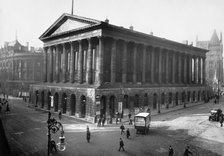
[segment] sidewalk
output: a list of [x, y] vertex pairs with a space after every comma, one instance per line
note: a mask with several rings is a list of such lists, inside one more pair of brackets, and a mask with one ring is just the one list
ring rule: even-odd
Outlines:
[[[189, 109], [188, 108], [200, 105], [205, 104], [204, 101], [199, 101], [201, 102], [190, 103], [186, 104], [184, 108], [184, 106], [183, 104], [175, 106], [169, 107], [168, 109], [166, 108], [162, 108], [161, 107], [160, 112], [159, 114], [157, 109], [151, 110], [151, 116], [155, 116], [163, 114], [165, 114], [176, 111], [183, 109]], [[85, 119], [74, 117], [76, 116], [71, 116], [66, 114], [62, 114], [62, 117], [65, 118], [65, 117], [69, 119], [76, 119], [74, 120], [85, 122], [85, 124], [91, 124], [97, 126], [97, 124], [95, 123], [90, 122]], [[120, 123], [116, 124], [115, 119], [116, 118], [113, 118], [113, 122], [112, 124], [108, 124], [106, 120], [105, 125], [105, 127], [118, 126], [120, 125]], [[26, 103], [28, 107], [38, 110], [48, 112], [49, 110], [43, 109], [44, 108], [34, 107], [33, 105]], [[122, 123], [127, 124], [129, 122], [129, 118], [128, 115], [124, 115], [122, 119]], [[58, 114], [58, 112], [55, 112], [52, 110], [49, 111], [53, 114], [57, 116]], [[220, 102], [222, 102], [222, 99], [220, 99]], [[208, 102], [211, 103], [212, 103], [212, 101]], [[133, 116], [132, 114], [132, 118], [133, 120]]]

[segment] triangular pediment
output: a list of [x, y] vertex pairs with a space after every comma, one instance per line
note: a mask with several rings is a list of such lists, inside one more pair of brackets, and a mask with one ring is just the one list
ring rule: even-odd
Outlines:
[[76, 21], [72, 19], [67, 19], [63, 24], [52, 33], [52, 35], [58, 34], [72, 30], [77, 29], [83, 28], [84, 27], [89, 26], [92, 24], [82, 22]]
[[49, 27], [40, 37], [41, 40], [48, 38], [52, 36], [55, 36], [69, 32], [78, 30], [93, 26], [102, 22], [92, 19], [87, 18], [74, 15], [66, 14], [64, 14]]

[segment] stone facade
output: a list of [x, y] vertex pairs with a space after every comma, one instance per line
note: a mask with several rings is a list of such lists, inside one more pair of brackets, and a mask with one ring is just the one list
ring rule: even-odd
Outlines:
[[4, 48], [0, 48], [0, 73], [1, 93], [9, 95], [18, 96], [29, 96], [29, 88], [30, 84], [38, 83], [38, 82], [42, 81], [43, 57], [43, 52], [42, 48], [36, 49], [33, 47], [30, 48], [32, 50], [29, 50], [29, 44], [27, 42], [27, 46], [24, 46], [19, 43], [18, 40], [16, 40], [12, 42], [5, 42]]
[[222, 37], [222, 33], [220, 33], [220, 37], [219, 39], [215, 29], [210, 41], [198, 41], [198, 39], [196, 39], [196, 46], [202, 48], [209, 50], [208, 54], [207, 52], [206, 55], [206, 67], [205, 65], [206, 78], [207, 84], [209, 84], [212, 88], [213, 86], [214, 91], [217, 91], [218, 87], [218, 82], [219, 84], [219, 85], [223, 84], [223, 48]]
[[44, 70], [43, 83], [31, 86], [31, 97], [33, 105], [57, 112], [59, 110], [70, 115], [74, 115], [81, 118], [90, 119], [96, 115], [109, 117], [114, 116], [115, 112], [123, 112], [124, 116], [130, 113], [135, 113], [142, 109], [156, 109], [159, 113], [164, 109], [168, 109], [177, 105], [185, 105], [188, 103], [205, 100], [208, 93], [205, 86], [205, 56], [206, 50], [183, 44], [135, 31], [132, 29], [127, 29], [109, 24], [108, 19], [105, 22], [68, 14], [64, 14], [39, 37], [44, 43]]

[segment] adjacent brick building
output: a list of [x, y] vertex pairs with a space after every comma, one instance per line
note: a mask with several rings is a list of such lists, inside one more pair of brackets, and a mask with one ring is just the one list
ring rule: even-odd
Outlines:
[[18, 96], [29, 96], [29, 88], [30, 84], [38, 83], [38, 82], [42, 81], [43, 65], [43, 49], [41, 48], [35, 49], [34, 47], [30, 47], [30, 51], [29, 48], [29, 43], [25, 46], [19, 43], [17, 39], [15, 41], [9, 42], [5, 42], [4, 47], [0, 49], [0, 78], [1, 90], [0, 88], [1, 93], [9, 95]]
[[205, 85], [205, 55], [207, 50], [172, 41], [136, 31], [131, 27], [129, 29], [109, 24], [109, 20], [101, 21], [68, 14], [64, 14], [54, 23], [39, 37], [44, 43], [44, 72], [43, 83], [32, 85], [30, 91], [33, 105], [53, 111], [59, 111], [82, 118], [91, 119], [96, 115], [104, 115], [107, 117], [114, 116], [115, 112], [119, 111], [126, 115], [130, 112], [135, 113], [142, 109], [155, 109], [161, 112], [165, 109], [179, 105], [185, 105], [189, 103], [204, 100], [208, 94]]

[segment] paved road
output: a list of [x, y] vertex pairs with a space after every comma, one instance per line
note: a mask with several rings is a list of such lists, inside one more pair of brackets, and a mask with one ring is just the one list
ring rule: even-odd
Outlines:
[[[142, 156], [146, 155], [155, 156], [166, 156], [168, 151], [167, 150], [169, 145], [173, 145], [176, 156], [182, 155], [186, 145], [190, 145], [191, 150], [194, 152], [194, 155], [211, 156], [218, 156], [218, 153], [224, 156], [222, 145], [218, 146], [214, 140], [209, 139], [205, 140], [204, 137], [194, 134], [198, 134], [198, 128], [193, 128], [201, 123], [194, 122], [200, 120], [202, 123], [204, 129], [211, 129], [214, 127], [219, 130], [218, 123], [206, 123], [209, 109], [213, 107], [218, 107], [223, 106], [220, 104], [215, 106], [211, 104], [204, 104], [181, 110], [171, 112], [164, 114], [153, 116], [153, 120], [149, 135], [145, 135], [135, 134], [134, 126], [125, 125], [126, 128], [129, 127], [131, 132], [131, 139], [126, 139], [125, 135], [120, 135], [119, 125], [115, 125], [103, 127], [97, 127], [93, 124], [89, 124], [70, 118], [63, 118], [62, 123], [64, 126], [67, 146], [64, 152], [53, 153], [52, 155], [59, 156], [63, 155], [70, 156], [87, 156], [91, 155], [95, 156], [104, 155], [108, 156], [117, 155], [137, 155]], [[26, 155], [29, 156], [43, 156], [47, 154], [47, 128], [46, 126], [47, 112], [37, 110], [27, 107], [27, 104], [18, 99], [10, 100], [11, 112], [8, 114], [3, 113], [2, 117], [7, 136], [13, 155], [22, 156]], [[125, 145], [126, 152], [118, 152], [119, 138], [123, 138]], [[92, 135], [90, 143], [86, 143], [86, 125], [90, 125], [90, 130]], [[215, 151], [211, 152], [211, 149], [205, 148], [211, 143], [213, 143], [211, 148], [218, 147]], [[58, 141], [59, 133], [52, 136], [57, 143]], [[178, 125], [185, 125], [185, 127], [178, 127]], [[203, 114], [202, 117], [196, 114]], [[184, 122], [188, 123], [188, 128]], [[188, 133], [196, 131], [195, 133]]]

